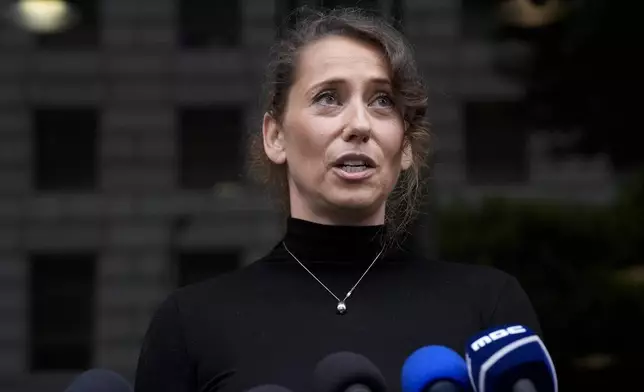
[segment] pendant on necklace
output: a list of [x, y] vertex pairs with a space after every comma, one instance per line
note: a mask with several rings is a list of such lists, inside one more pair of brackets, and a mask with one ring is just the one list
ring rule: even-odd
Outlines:
[[338, 314], [342, 315], [346, 313], [347, 309], [346, 305], [343, 300], [337, 303], [337, 310]]

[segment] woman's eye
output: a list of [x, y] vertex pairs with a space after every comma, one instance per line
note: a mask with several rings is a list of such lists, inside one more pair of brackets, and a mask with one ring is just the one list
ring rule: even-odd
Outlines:
[[375, 100], [373, 101], [376, 106], [383, 107], [390, 107], [394, 106], [394, 102], [393, 101], [389, 96], [385, 94], [380, 94], [382, 95], [377, 96]]
[[316, 97], [315, 102], [324, 105], [328, 105], [332, 106], [334, 105], [338, 105], [338, 100], [336, 95], [332, 92], [323, 92]]

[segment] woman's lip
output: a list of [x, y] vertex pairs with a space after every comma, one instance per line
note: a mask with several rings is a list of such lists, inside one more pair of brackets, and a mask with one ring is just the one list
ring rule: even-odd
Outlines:
[[353, 181], [357, 181], [366, 179], [370, 177], [375, 173], [375, 169], [370, 167], [365, 170], [360, 171], [356, 172], [349, 172], [345, 171], [338, 167], [333, 167], [333, 172], [341, 178], [346, 180]]
[[376, 166], [375, 162], [368, 154], [353, 152], [349, 152], [351, 153], [346, 153], [339, 156], [334, 162], [334, 166], [339, 166], [349, 161], [360, 161], [364, 162], [366, 166], [372, 168]]

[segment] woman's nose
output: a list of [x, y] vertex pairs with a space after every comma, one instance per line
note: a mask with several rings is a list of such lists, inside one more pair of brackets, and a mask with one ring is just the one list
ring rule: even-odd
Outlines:
[[345, 141], [357, 141], [364, 142], [368, 141], [371, 136], [372, 129], [369, 112], [368, 109], [361, 103], [356, 105], [348, 112], [349, 118], [343, 136]]

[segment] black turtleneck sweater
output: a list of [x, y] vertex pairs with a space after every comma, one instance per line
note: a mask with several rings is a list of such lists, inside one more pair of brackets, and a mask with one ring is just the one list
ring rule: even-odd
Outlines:
[[[267, 256], [240, 270], [177, 290], [164, 301], [153, 318], [143, 343], [137, 371], [135, 388], [137, 392], [185, 392], [200, 391], [241, 392], [261, 384], [278, 384], [297, 392], [310, 392], [312, 372], [317, 362], [328, 354], [340, 351], [350, 351], [363, 354], [377, 365], [387, 380], [390, 391], [400, 391], [400, 371], [406, 357], [416, 349], [428, 345], [445, 345], [463, 354], [467, 339], [481, 329], [504, 323], [521, 323], [539, 331], [537, 318], [529, 301], [516, 279], [500, 271], [487, 267], [426, 260], [399, 249], [387, 251], [375, 263], [347, 302], [347, 314], [339, 315], [336, 310], [337, 301], [300, 265], [288, 254], [280, 242]], [[290, 218], [284, 239], [289, 250], [337, 296], [343, 298], [379, 252], [382, 227], [343, 227], [322, 225]]]

